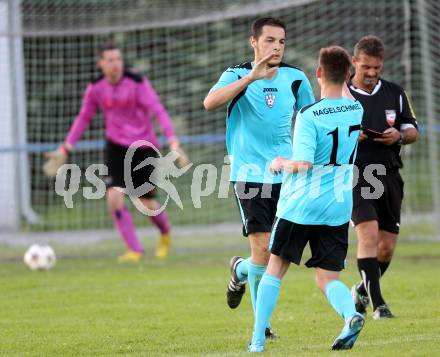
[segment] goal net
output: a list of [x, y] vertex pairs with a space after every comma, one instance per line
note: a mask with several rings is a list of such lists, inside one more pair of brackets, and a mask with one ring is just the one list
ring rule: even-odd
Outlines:
[[[44, 152], [54, 149], [62, 142], [80, 106], [83, 92], [88, 82], [97, 77], [96, 54], [101, 43], [112, 40], [122, 49], [127, 65], [148, 76], [172, 117], [177, 132], [194, 165], [213, 164], [217, 170], [209, 173], [218, 175], [214, 192], [200, 198], [200, 207], [194, 207], [191, 186], [194, 169], [173, 181], [182, 201], [183, 211], [171, 200], [167, 207], [174, 225], [206, 225], [223, 222], [239, 222], [239, 216], [231, 189], [227, 198], [218, 198], [225, 153], [225, 111], [205, 112], [202, 103], [206, 94], [222, 72], [229, 66], [252, 58], [253, 53], [248, 43], [249, 25], [255, 17], [272, 14], [283, 19], [288, 27], [285, 61], [304, 70], [311, 80], [318, 97], [317, 83], [313, 80], [318, 51], [321, 47], [335, 44], [343, 46], [351, 52], [356, 41], [365, 34], [376, 34], [384, 40], [386, 49], [384, 77], [402, 85], [412, 99], [421, 129], [420, 142], [403, 148], [405, 189], [404, 216], [411, 229], [410, 235], [436, 235], [440, 209], [438, 166], [438, 117], [440, 113], [440, 74], [434, 67], [440, 52], [437, 45], [440, 36], [438, 32], [440, 4], [433, 0], [322, 1], [302, 0], [220, 0], [214, 1], [192, 0], [38, 0], [1, 0], [0, 5], [0, 80], [4, 93], [0, 118], [0, 207], [2, 218], [0, 227], [44, 231], [106, 228], [112, 225], [104, 199], [88, 200], [83, 197], [82, 187], [90, 186], [83, 173], [78, 191], [73, 197], [73, 208], [66, 208], [63, 198], [56, 194], [54, 180], [46, 178], [41, 171]], [[71, 162], [78, 164], [82, 172], [92, 163], [103, 162], [103, 117], [97, 114], [72, 155]], [[148, 225], [148, 220], [142, 215], [136, 214], [137, 225]]]

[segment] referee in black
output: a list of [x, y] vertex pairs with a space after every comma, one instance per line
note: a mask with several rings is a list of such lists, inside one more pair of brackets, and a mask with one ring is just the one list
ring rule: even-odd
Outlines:
[[[399, 86], [380, 77], [384, 62], [384, 44], [378, 37], [369, 35], [360, 39], [355, 46], [352, 62], [356, 72], [347, 83], [351, 95], [361, 103], [364, 109], [362, 124], [363, 129], [360, 136], [356, 162], [360, 174], [358, 183], [353, 191], [353, 205], [352, 222], [355, 226], [358, 242], [357, 261], [362, 280], [351, 289], [358, 312], [365, 313], [370, 300], [373, 308], [373, 319], [394, 318], [381, 293], [380, 281], [391, 261], [396, 245], [399, 231], [401, 207], [404, 183], [398, 171], [403, 165], [400, 155], [401, 147], [415, 142], [418, 138], [418, 130], [414, 112], [405, 91]], [[377, 186], [382, 186], [384, 192], [380, 195], [381, 189]], [[373, 167], [379, 170], [370, 171]]]

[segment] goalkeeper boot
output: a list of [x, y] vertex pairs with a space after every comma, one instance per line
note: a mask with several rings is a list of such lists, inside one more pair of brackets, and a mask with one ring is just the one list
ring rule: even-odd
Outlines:
[[337, 337], [332, 346], [332, 350], [342, 350], [351, 349], [358, 337], [360, 332], [364, 325], [365, 320], [363, 314], [357, 313], [351, 317], [345, 324], [341, 332], [341, 334]]
[[388, 306], [389, 305], [384, 304], [379, 306], [378, 306], [373, 313], [372, 317], [376, 320], [386, 319], [395, 318], [395, 315], [393, 315]]
[[130, 249], [127, 253], [119, 257], [118, 258], [118, 262], [121, 263], [131, 263], [131, 262], [135, 263], [140, 261], [143, 255], [143, 252], [131, 251]]
[[245, 259], [238, 256], [233, 256], [230, 261], [230, 268], [231, 276], [230, 280], [228, 284], [226, 296], [227, 296], [227, 303], [230, 308], [233, 309], [237, 308], [241, 302], [243, 295], [245, 292], [245, 282], [240, 282], [237, 276], [236, 271], [236, 266]]
[[356, 284], [351, 288], [351, 292], [353, 300], [355, 304], [356, 311], [364, 315], [366, 314], [366, 310], [369, 304], [369, 297], [364, 295], [360, 293], [359, 289], [360, 287], [363, 283], [361, 282], [357, 284]]
[[171, 239], [169, 234], [162, 234], [159, 238], [157, 244], [155, 254], [156, 257], [162, 259], [167, 257], [168, 256], [171, 244]]

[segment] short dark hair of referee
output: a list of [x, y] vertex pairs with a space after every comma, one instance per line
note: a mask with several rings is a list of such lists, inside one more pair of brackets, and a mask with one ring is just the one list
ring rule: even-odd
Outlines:
[[[353, 191], [353, 208], [352, 221], [355, 226], [358, 242], [357, 259], [359, 271], [363, 280], [353, 287], [352, 291], [358, 312], [365, 313], [370, 300], [373, 307], [373, 318], [378, 319], [394, 317], [381, 294], [380, 280], [390, 264], [396, 245], [400, 225], [401, 205], [403, 197], [403, 181], [398, 171], [403, 165], [400, 155], [401, 147], [415, 142], [418, 138], [417, 122], [410, 101], [402, 87], [380, 77], [384, 62], [385, 48], [383, 42], [376, 36], [369, 35], [360, 39], [355, 45], [352, 60], [355, 72], [348, 82], [349, 89], [353, 97], [362, 103], [364, 112], [356, 162], [360, 172], [360, 179]], [[376, 175], [382, 186], [384, 192], [378, 197], [369, 197], [362, 193], [362, 188], [367, 187], [372, 193], [375, 189], [366, 174], [366, 168], [373, 164], [379, 165], [386, 174]]]

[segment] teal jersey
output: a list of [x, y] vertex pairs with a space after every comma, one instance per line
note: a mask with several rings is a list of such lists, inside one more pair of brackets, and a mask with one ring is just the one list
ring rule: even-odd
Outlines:
[[[268, 169], [271, 162], [277, 156], [291, 156], [292, 151], [292, 123], [294, 112], [315, 101], [310, 83], [302, 71], [286, 64], [282, 63], [273, 79], [263, 79], [255, 81], [233, 99], [227, 106], [226, 141], [227, 152], [231, 160], [231, 181], [238, 181], [264, 183], [281, 183], [282, 178], [271, 174]], [[248, 74], [253, 69], [250, 61], [226, 69], [211, 91], [218, 89], [234, 82]]]
[[313, 169], [292, 174], [284, 173], [280, 197], [277, 208], [277, 216], [295, 223], [307, 225], [327, 225], [331, 226], [342, 225], [350, 220], [352, 209], [353, 166], [356, 154], [358, 138], [360, 132], [363, 109], [359, 102], [346, 98], [324, 98], [312, 105], [305, 107], [298, 113], [295, 125], [293, 140], [293, 153], [291, 157], [292, 161], [306, 161], [313, 164]]

